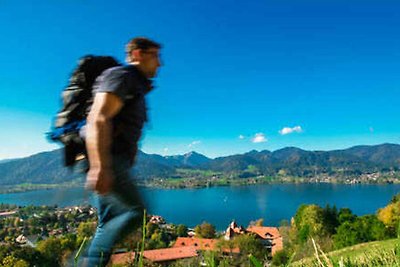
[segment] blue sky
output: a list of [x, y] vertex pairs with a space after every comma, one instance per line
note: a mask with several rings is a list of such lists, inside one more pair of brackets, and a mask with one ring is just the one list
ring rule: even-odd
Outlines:
[[400, 111], [398, 107], [400, 92], [400, 1], [284, 1], [212, 1], [208, 0], [184, 1], [100, 1], [96, 0], [38, 1], [0, 0], [0, 33], [2, 37], [0, 64], [0, 124], [0, 159], [20, 157], [59, 147], [44, 140], [44, 133], [49, 130], [51, 120], [59, 107], [60, 93], [79, 57], [86, 54], [112, 55], [124, 61], [124, 44], [132, 37], [140, 35], [155, 39], [163, 44], [162, 56], [164, 64], [156, 81], [157, 87], [148, 97], [150, 117], [141, 146], [145, 152], [165, 155], [180, 154], [194, 150], [212, 157], [265, 149], [275, 150], [289, 145], [311, 150], [328, 150], [362, 144], [400, 143]]

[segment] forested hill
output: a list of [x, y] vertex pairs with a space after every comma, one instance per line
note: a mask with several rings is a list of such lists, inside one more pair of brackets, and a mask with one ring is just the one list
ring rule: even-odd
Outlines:
[[[342, 150], [324, 151], [308, 151], [293, 147], [289, 147], [271, 152], [267, 150], [259, 151], [254, 150], [247, 153], [212, 159], [195, 152], [191, 152], [184, 155], [170, 156], [163, 156], [139, 152], [137, 163], [133, 172], [140, 178], [166, 178], [176, 176], [178, 171], [183, 169], [218, 172], [239, 178], [266, 175], [270, 176], [285, 175], [308, 178], [319, 174], [351, 176], [377, 172], [395, 172], [400, 170], [400, 145], [394, 144], [383, 144], [372, 146], [357, 146]], [[56, 183], [56, 184], [69, 181], [83, 179], [83, 175], [79, 175], [62, 166], [62, 150], [56, 150], [49, 152], [44, 152], [24, 158], [0, 162], [0, 185], [9, 185], [25, 183]]]

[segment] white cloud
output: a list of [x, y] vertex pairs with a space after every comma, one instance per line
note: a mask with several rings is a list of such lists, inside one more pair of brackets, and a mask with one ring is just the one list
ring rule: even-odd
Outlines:
[[258, 133], [252, 138], [252, 142], [254, 143], [258, 143], [267, 142], [267, 139], [263, 133]]
[[163, 149], [164, 153], [167, 153], [169, 150], [167, 147]]
[[191, 148], [201, 143], [201, 141], [197, 141], [199, 140], [195, 141], [194, 141], [187, 146], [190, 148]]
[[243, 135], [239, 135], [238, 139], [239, 138], [241, 140], [245, 139], [245, 136]]
[[302, 126], [296, 126], [292, 128], [288, 127], [285, 127], [278, 132], [282, 135], [290, 134], [295, 132], [297, 133], [301, 133], [303, 131], [301, 127]]

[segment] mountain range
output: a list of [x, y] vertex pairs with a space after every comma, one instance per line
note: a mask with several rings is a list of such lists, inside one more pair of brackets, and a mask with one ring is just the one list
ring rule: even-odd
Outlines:
[[[357, 146], [342, 150], [322, 151], [308, 151], [293, 147], [288, 147], [271, 152], [267, 150], [259, 151], [254, 150], [247, 153], [234, 155], [212, 159], [193, 151], [184, 155], [168, 156], [163, 156], [155, 154], [149, 154], [139, 151], [136, 164], [132, 171], [140, 179], [152, 178], [167, 178], [176, 176], [178, 170], [186, 169], [191, 170], [213, 171], [240, 178], [258, 175], [267, 175], [271, 176], [282, 174], [298, 177], [312, 177], [317, 174], [340, 175], [357, 175], [374, 172], [398, 171], [400, 164], [400, 145], [394, 144], [382, 144], [371, 146]], [[0, 185], [12, 185], [24, 183], [41, 184], [57, 184], [65, 182], [83, 180], [84, 175], [63, 166], [63, 153], [61, 149], [37, 154], [28, 157], [0, 162]]]

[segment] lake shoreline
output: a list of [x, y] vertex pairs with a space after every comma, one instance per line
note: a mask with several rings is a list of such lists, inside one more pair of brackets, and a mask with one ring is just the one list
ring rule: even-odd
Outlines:
[[[383, 185], [400, 184], [400, 180], [388, 181], [378, 181], [370, 182], [372, 181], [365, 182], [361, 181], [355, 182], [347, 182], [343, 181], [339, 182], [335, 181], [336, 182], [318, 181], [320, 182], [313, 181], [297, 180], [273, 180], [266, 182], [240, 181], [228, 183], [210, 183], [190, 185], [184, 184], [182, 183], [173, 185], [169, 184], [137, 183], [137, 186], [146, 188], [163, 189], [201, 189], [215, 187], [237, 187], [259, 185], [290, 185], [313, 184], [322, 184], [345, 185], [353, 185], [357, 184], [362, 185]], [[73, 183], [57, 184], [29, 184], [7, 185], [3, 186], [0, 190], [0, 194], [22, 193], [31, 191], [44, 190], [77, 188], [84, 188], [84, 183], [72, 182]]]
[[[400, 192], [400, 184], [384, 184], [380, 185], [372, 184], [356, 184], [352, 185], [330, 184], [306, 184], [278, 184], [239, 186], [214, 186], [206, 188], [164, 189], [159, 189], [152, 187], [139, 187], [139, 191], [147, 207], [149, 213], [163, 216], [168, 221], [175, 224], [184, 224], [190, 226], [194, 226], [204, 221], [211, 222], [219, 229], [225, 228], [233, 219], [241, 224], [263, 218], [267, 225], [278, 225], [283, 220], [289, 221], [301, 204], [317, 204], [323, 207], [327, 205], [334, 205], [338, 208], [350, 208], [357, 215], [371, 214], [388, 204], [392, 197]], [[56, 206], [61, 207], [87, 205], [97, 206], [97, 197], [93, 192], [85, 190], [82, 184], [74, 188], [58, 187], [51, 189], [34, 190], [27, 192], [4, 194], [0, 194], [0, 203], [22, 206]]]

